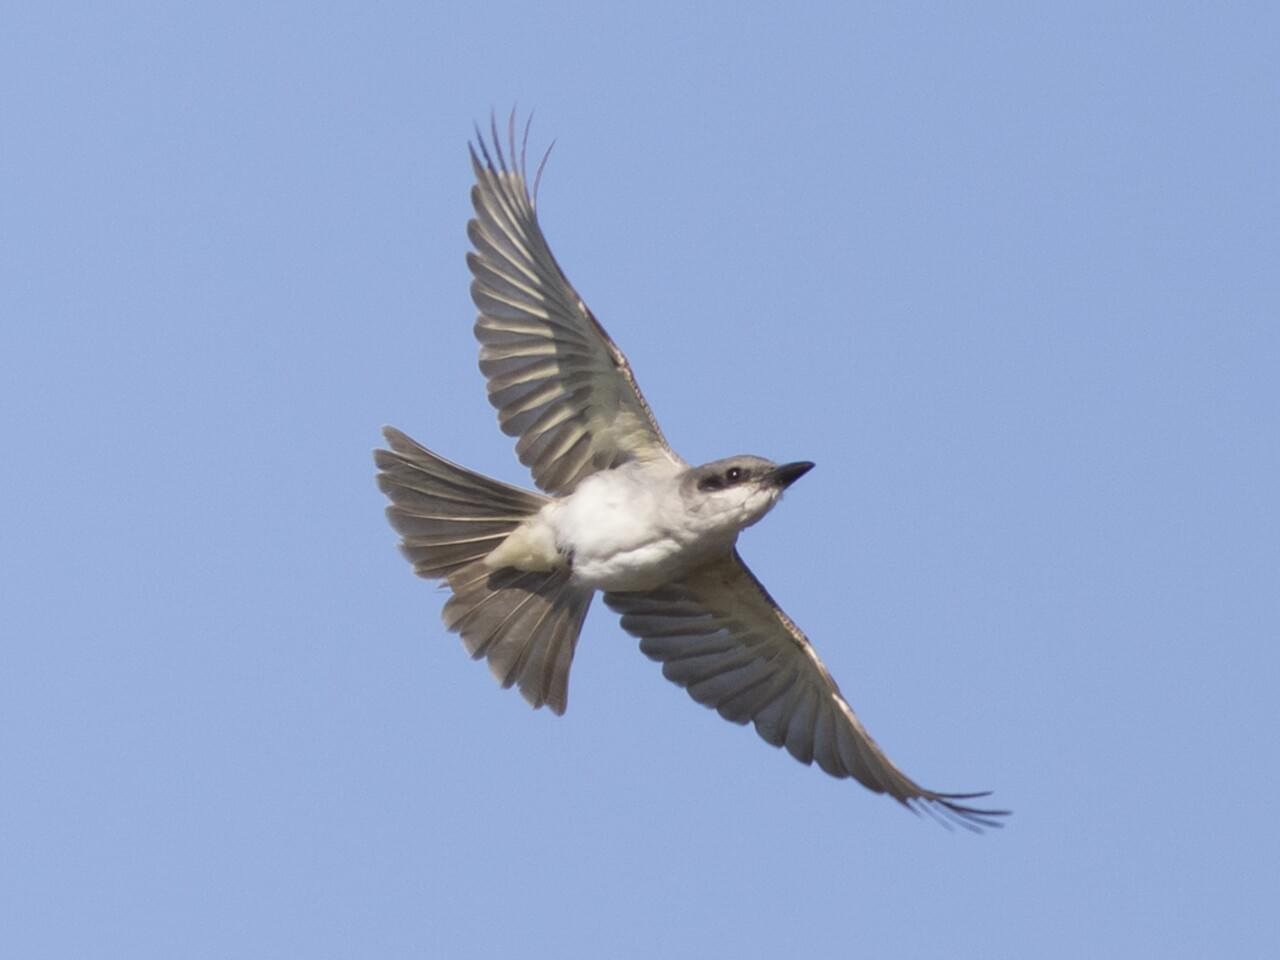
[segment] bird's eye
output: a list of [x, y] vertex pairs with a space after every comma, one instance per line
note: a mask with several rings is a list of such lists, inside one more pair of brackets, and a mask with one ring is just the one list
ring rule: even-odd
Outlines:
[[726, 471], [725, 476], [726, 481], [730, 484], [734, 484], [744, 479], [744, 471], [738, 467], [731, 467]]

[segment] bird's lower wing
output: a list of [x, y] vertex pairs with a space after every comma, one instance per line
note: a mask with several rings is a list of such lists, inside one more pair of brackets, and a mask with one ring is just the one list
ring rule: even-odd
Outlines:
[[678, 581], [645, 593], [606, 593], [605, 602], [622, 616], [622, 627], [640, 639], [643, 653], [662, 664], [665, 677], [685, 688], [695, 700], [738, 724], [753, 722], [762, 739], [789, 752], [804, 764], [815, 762], [834, 777], [852, 777], [875, 792], [887, 794], [908, 807], [933, 811], [968, 828], [997, 827], [1006, 811], [977, 808], [963, 802], [986, 794], [944, 794], [919, 786], [893, 764], [863, 727], [802, 631], [781, 610], [735, 552], [724, 559], [700, 569]]

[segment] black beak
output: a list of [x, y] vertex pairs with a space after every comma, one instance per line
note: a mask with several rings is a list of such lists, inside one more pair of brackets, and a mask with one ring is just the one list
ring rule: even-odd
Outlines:
[[768, 476], [771, 482], [780, 488], [785, 489], [808, 472], [816, 465], [812, 462], [806, 461], [800, 461], [781, 465], [773, 469]]

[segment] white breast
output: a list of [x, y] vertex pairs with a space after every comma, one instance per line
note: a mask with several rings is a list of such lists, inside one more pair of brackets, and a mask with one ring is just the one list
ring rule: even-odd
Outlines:
[[677, 482], [679, 467], [668, 463], [650, 464], [634, 463], [587, 477], [570, 496], [546, 508], [560, 548], [571, 556], [576, 581], [605, 590], [647, 590], [671, 579], [687, 566], [690, 547], [697, 548], [697, 532], [689, 528]]

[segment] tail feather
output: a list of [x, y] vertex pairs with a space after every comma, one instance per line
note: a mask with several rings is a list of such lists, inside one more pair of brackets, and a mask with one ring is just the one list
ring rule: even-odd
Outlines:
[[572, 585], [568, 571], [526, 572], [508, 568], [491, 572], [481, 561], [523, 522], [542, 508], [548, 498], [482, 476], [441, 458], [393, 428], [383, 430], [391, 449], [375, 451], [379, 486], [392, 502], [386, 511], [391, 524], [402, 536], [401, 550], [421, 577], [446, 581], [453, 594], [442, 612], [447, 629], [459, 633], [473, 658], [487, 657], [491, 670], [504, 688], [518, 684], [522, 694], [534, 707], [549, 706], [557, 715], [565, 712], [568, 678], [578, 636], [594, 593]]
[[387, 509], [388, 520], [402, 536], [401, 550], [420, 576], [432, 579], [445, 579], [453, 572], [485, 556], [501, 543], [517, 526], [547, 503], [546, 498], [477, 474], [436, 455], [397, 430], [388, 427], [383, 431], [391, 449], [375, 451], [375, 462], [379, 469], [378, 485], [392, 502]]
[[493, 675], [505, 688], [517, 684], [524, 698], [536, 708], [547, 705], [557, 714], [565, 712], [569, 671], [579, 634], [593, 594], [571, 584], [567, 571], [525, 572], [508, 569], [491, 572], [478, 563], [454, 573], [448, 580], [454, 594], [445, 607], [443, 615], [447, 628], [462, 635], [465, 646], [474, 658], [486, 657]]

